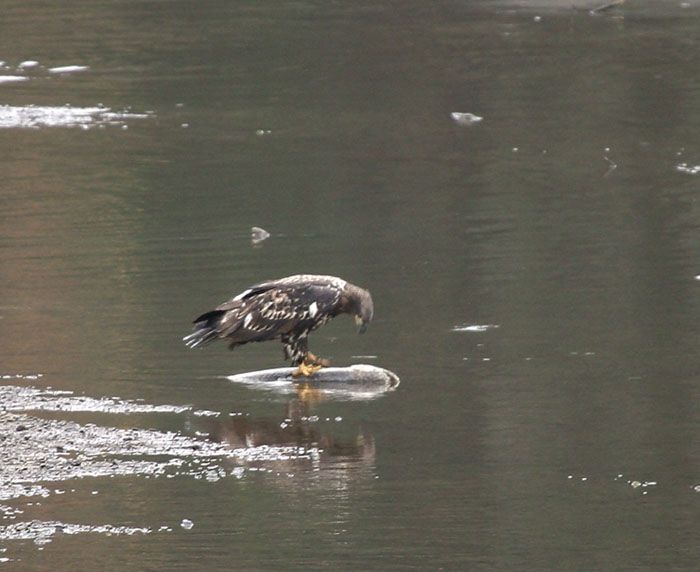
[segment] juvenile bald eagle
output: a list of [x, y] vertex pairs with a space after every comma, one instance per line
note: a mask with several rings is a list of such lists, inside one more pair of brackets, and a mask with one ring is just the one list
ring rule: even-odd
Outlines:
[[338, 277], [319, 275], [296, 275], [253, 285], [230, 300], [201, 315], [194, 320], [194, 331], [183, 339], [189, 348], [207, 344], [216, 339], [225, 339], [231, 349], [246, 343], [280, 339], [284, 349], [284, 357], [297, 367], [293, 376], [309, 376], [328, 364], [327, 360], [320, 359], [308, 351], [308, 334], [336, 316], [344, 313], [353, 315], [360, 333], [364, 332], [373, 316], [373, 302], [369, 292]]

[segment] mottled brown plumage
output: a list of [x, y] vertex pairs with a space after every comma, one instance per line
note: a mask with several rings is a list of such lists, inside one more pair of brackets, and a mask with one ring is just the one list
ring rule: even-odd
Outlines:
[[339, 314], [347, 313], [354, 316], [363, 333], [373, 316], [373, 302], [369, 292], [337, 277], [318, 275], [296, 275], [260, 283], [250, 287], [230, 300], [194, 319], [194, 332], [183, 338], [188, 348], [207, 344], [216, 339], [224, 339], [231, 349], [247, 343], [279, 339], [283, 342], [285, 359], [291, 359], [294, 366], [301, 366], [306, 362], [316, 366], [325, 365], [308, 351], [308, 334]]

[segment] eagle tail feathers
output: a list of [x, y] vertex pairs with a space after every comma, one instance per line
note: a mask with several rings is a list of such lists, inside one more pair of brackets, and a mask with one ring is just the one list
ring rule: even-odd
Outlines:
[[203, 314], [194, 320], [196, 330], [182, 339], [189, 348], [193, 348], [208, 344], [219, 336], [219, 332], [220, 320], [225, 311], [215, 310]]

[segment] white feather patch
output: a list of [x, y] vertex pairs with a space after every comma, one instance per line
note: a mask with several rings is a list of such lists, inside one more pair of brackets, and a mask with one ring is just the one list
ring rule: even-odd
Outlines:
[[253, 317], [252, 313], [248, 313], [250, 314], [247, 314], [244, 320], [244, 327], [248, 327], [253, 318]]
[[312, 318], [315, 317], [318, 312], [318, 306], [316, 302], [313, 302], [309, 307], [309, 313]]
[[247, 289], [235, 297], [234, 300], [240, 300], [242, 299], [252, 291], [251, 289]]

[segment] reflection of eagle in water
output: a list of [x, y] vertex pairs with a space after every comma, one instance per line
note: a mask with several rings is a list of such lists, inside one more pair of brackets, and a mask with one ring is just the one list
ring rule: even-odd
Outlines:
[[325, 360], [319, 359], [308, 351], [307, 335], [340, 313], [352, 314], [362, 334], [373, 317], [373, 303], [369, 292], [337, 277], [318, 275], [295, 275], [280, 279], [264, 282], [251, 286], [232, 299], [205, 313], [194, 320], [194, 332], [184, 338], [185, 344], [191, 348], [206, 344], [216, 339], [226, 339], [230, 349], [251, 342], [280, 339], [284, 346], [285, 359], [290, 359], [297, 368], [294, 376], [308, 376], [329, 363]]

